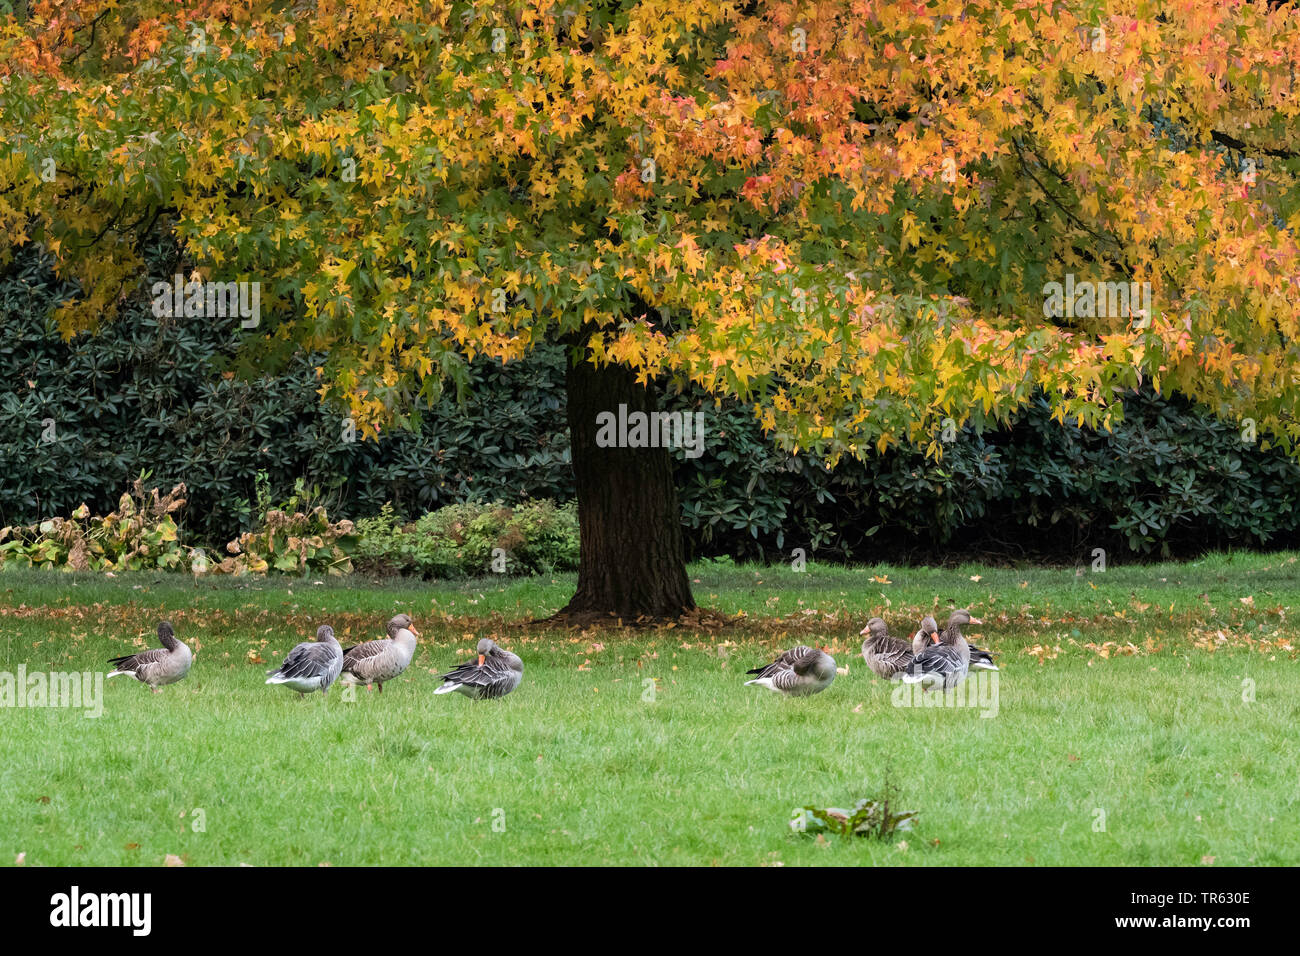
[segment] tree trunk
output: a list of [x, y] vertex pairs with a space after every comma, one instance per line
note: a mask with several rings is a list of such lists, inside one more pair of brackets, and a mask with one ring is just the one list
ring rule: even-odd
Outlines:
[[618, 416], [620, 404], [629, 412], [658, 410], [655, 391], [637, 383], [633, 372], [617, 364], [598, 367], [587, 362], [580, 347], [576, 360], [571, 352], [566, 375], [567, 411], [580, 526], [580, 561], [577, 591], [559, 618], [577, 619], [619, 617], [628, 625], [640, 619], [674, 619], [695, 607], [685, 567], [679, 507], [670, 452], [663, 448], [599, 447], [597, 416], [603, 411]]

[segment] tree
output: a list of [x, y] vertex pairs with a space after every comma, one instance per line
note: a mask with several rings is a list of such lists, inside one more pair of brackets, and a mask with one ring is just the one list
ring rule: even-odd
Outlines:
[[1052, 2], [643, 2], [338, 0], [192, 3], [34, 0], [26, 20], [8, 19], [1, 34], [0, 128], [12, 152], [0, 161], [0, 219], [13, 245], [40, 241], [84, 290], [59, 313], [68, 335], [96, 326], [138, 285], [140, 238], [157, 225], [175, 231], [200, 277], [260, 282], [264, 320], [247, 338], [249, 368], [305, 347], [329, 353], [320, 371], [322, 397], [344, 403], [363, 431], [411, 425], [411, 396], [456, 383], [472, 355], [514, 360], [548, 338], [570, 347], [569, 414], [582, 529], [582, 572], [570, 611], [665, 618], [691, 606], [666, 450], [604, 446], [595, 423], [600, 412], [654, 410], [661, 387], [688, 381], [747, 402], [776, 442], [829, 461], [904, 440], [942, 454], [943, 435], [966, 421], [999, 422], [1041, 389], [1060, 418], [1106, 427], [1122, 414], [1123, 393], [1143, 381], [1185, 394], [1290, 450], [1297, 440], [1296, 159], [1300, 27], [1290, 10], [1215, 0]]

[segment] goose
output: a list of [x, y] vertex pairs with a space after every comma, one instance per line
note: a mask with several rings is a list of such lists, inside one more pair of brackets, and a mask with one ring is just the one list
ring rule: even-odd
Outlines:
[[179, 681], [187, 675], [192, 665], [192, 654], [187, 645], [175, 638], [173, 628], [169, 620], [158, 623], [157, 634], [162, 647], [111, 659], [109, 663], [115, 668], [106, 676], [110, 678], [121, 675], [129, 675], [150, 686], [152, 692], [157, 693], [159, 687]]
[[868, 621], [867, 625], [859, 634], [870, 635], [862, 645], [862, 655], [868, 666], [874, 673], [883, 678], [894, 679], [901, 676], [913, 659], [913, 647], [902, 640], [889, 636], [885, 620], [875, 616]]
[[919, 631], [913, 636], [912, 647], [913, 657], [920, 655], [932, 643], [938, 643], [939, 628], [933, 616], [927, 616], [922, 619]]
[[970, 662], [970, 647], [959, 629], [966, 624], [979, 624], [983, 622], [971, 617], [968, 610], [953, 611], [946, 628], [939, 634], [939, 643], [928, 647], [915, 657], [909, 671], [903, 675], [903, 681], [910, 684], [921, 683], [927, 691], [940, 686], [946, 691], [967, 678]]
[[745, 682], [745, 686], [756, 685], [791, 696], [805, 696], [815, 694], [827, 688], [833, 681], [836, 675], [836, 667], [834, 659], [822, 649], [800, 645], [784, 652], [772, 663], [746, 672], [759, 676]]
[[[935, 643], [939, 642], [938, 628], [933, 617], [926, 617], [922, 623], [922, 630], [914, 637], [913, 646], [914, 656], [920, 653], [931, 638]], [[970, 656], [969, 670], [988, 670], [995, 671], [999, 670], [992, 657], [992, 652], [969, 644]]]
[[387, 638], [368, 641], [343, 649], [341, 680], [349, 684], [377, 684], [381, 694], [384, 681], [393, 680], [402, 674], [410, 664], [416, 649], [419, 633], [414, 627], [409, 615], [402, 613], [391, 618], [386, 626]]
[[302, 642], [295, 646], [285, 658], [281, 666], [267, 672], [269, 676], [265, 683], [283, 685], [299, 692], [301, 699], [308, 693], [318, 690], [326, 696], [330, 686], [339, 676], [343, 662], [343, 652], [330, 625], [321, 625], [317, 631], [315, 642]]
[[477, 643], [477, 660], [462, 662], [442, 677], [443, 684], [434, 691], [435, 695], [458, 692], [473, 699], [487, 699], [503, 697], [518, 687], [523, 678], [523, 663], [520, 657], [496, 645], [491, 639], [484, 637]]

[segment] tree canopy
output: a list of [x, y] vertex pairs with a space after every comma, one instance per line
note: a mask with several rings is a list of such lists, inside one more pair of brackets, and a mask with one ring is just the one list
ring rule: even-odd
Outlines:
[[[1106, 426], [1139, 381], [1185, 394], [1293, 449], [1300, 438], [1297, 275], [1300, 22], [1290, 9], [1218, 0], [691, 2], [304, 0], [32, 0], [0, 24], [0, 257], [39, 241], [83, 291], [58, 311], [66, 335], [97, 326], [142, 285], [140, 244], [158, 226], [176, 231], [191, 268], [207, 279], [260, 281], [263, 319], [247, 338], [250, 365], [305, 347], [321, 354], [320, 393], [346, 403], [363, 430], [404, 423], [413, 393], [456, 381], [474, 354], [516, 359], [544, 339], [570, 342], [595, 363], [616, 362], [644, 381], [677, 379], [747, 401], [778, 441], [831, 459], [901, 440], [938, 448], [942, 423], [1002, 418], [1042, 389], [1061, 418]], [[1077, 282], [1150, 290], [1151, 314], [1087, 307], [1049, 316], [1047, 286]]]

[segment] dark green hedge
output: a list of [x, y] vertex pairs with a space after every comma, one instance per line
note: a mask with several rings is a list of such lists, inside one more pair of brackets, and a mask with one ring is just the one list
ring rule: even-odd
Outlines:
[[1300, 466], [1278, 453], [1243, 444], [1239, 430], [1175, 399], [1136, 393], [1125, 401], [1126, 421], [1110, 434], [1053, 423], [1045, 400], [1036, 402], [1017, 416], [1011, 428], [982, 435], [962, 430], [938, 463], [910, 450], [893, 450], [863, 463], [845, 462], [831, 472], [802, 458], [795, 463], [763, 441], [746, 410], [718, 413], [716, 426], [728, 440], [693, 466], [682, 468], [684, 510], [699, 552], [773, 556], [800, 546], [837, 559], [934, 561], [941, 558], [1044, 558], [1090, 561], [1093, 548], [1104, 548], [1111, 557], [1130, 554], [1191, 555], [1213, 548], [1295, 547], [1300, 520]]
[[[249, 382], [223, 377], [222, 368], [237, 344], [237, 323], [153, 317], [146, 301], [131, 306], [100, 334], [62, 343], [48, 319], [51, 304], [62, 292], [34, 255], [23, 254], [0, 280], [0, 526], [68, 512], [85, 500], [95, 510], [110, 507], [140, 470], [152, 471], [152, 482], [165, 487], [184, 480], [191, 494], [182, 519], [189, 532], [219, 546], [252, 526], [257, 472], [265, 471], [274, 501], [289, 495], [298, 476], [320, 487], [331, 516], [375, 515], [387, 499], [399, 512], [416, 515], [456, 501], [569, 497], [571, 482], [566, 434], [556, 429], [564, 411], [561, 357], [554, 353], [507, 367], [481, 362], [474, 368], [474, 401], [460, 409], [450, 398], [427, 409], [423, 435], [395, 434], [379, 443], [343, 443], [342, 414], [319, 403], [311, 361], [302, 356], [279, 375]], [[42, 442], [42, 421], [53, 419], [57, 441]], [[160, 268], [149, 282], [172, 275], [172, 268]]]
[[[295, 359], [281, 372], [252, 383], [222, 375], [240, 334], [233, 323], [154, 318], [143, 297], [97, 337], [82, 336], [63, 344], [47, 319], [52, 304], [64, 291], [33, 252], [24, 252], [0, 279], [0, 526], [68, 513], [83, 501], [104, 513], [142, 470], [163, 488], [184, 480], [191, 498], [181, 517], [187, 533], [219, 547], [253, 524], [258, 472], [266, 472], [272, 499], [287, 496], [298, 478], [319, 486], [332, 517], [374, 516], [386, 500], [408, 518], [460, 501], [568, 500], [572, 494], [564, 416], [562, 354], [552, 347], [519, 364], [475, 363], [473, 396], [462, 406], [450, 396], [425, 408], [421, 434], [397, 433], [377, 443], [343, 443], [341, 414], [318, 403], [310, 357]], [[1126, 403], [1127, 420], [1111, 435], [1053, 424], [1043, 402], [1028, 408], [1008, 430], [981, 435], [963, 430], [939, 464], [909, 450], [893, 450], [863, 463], [845, 462], [832, 472], [805, 458], [793, 459], [770, 446], [746, 409], [686, 394], [672, 397], [671, 407], [704, 409], [710, 427], [706, 454], [677, 464], [689, 545], [694, 554], [779, 557], [801, 546], [820, 559], [932, 560], [941, 556], [1086, 558], [1094, 547], [1120, 552], [1191, 554], [1212, 547], [1293, 546], [1299, 524], [1300, 468], [1283, 456], [1242, 444], [1238, 430], [1178, 401], [1138, 394]], [[174, 249], [161, 248], [151, 282], [176, 272]], [[56, 441], [42, 442], [43, 421], [53, 419]]]

